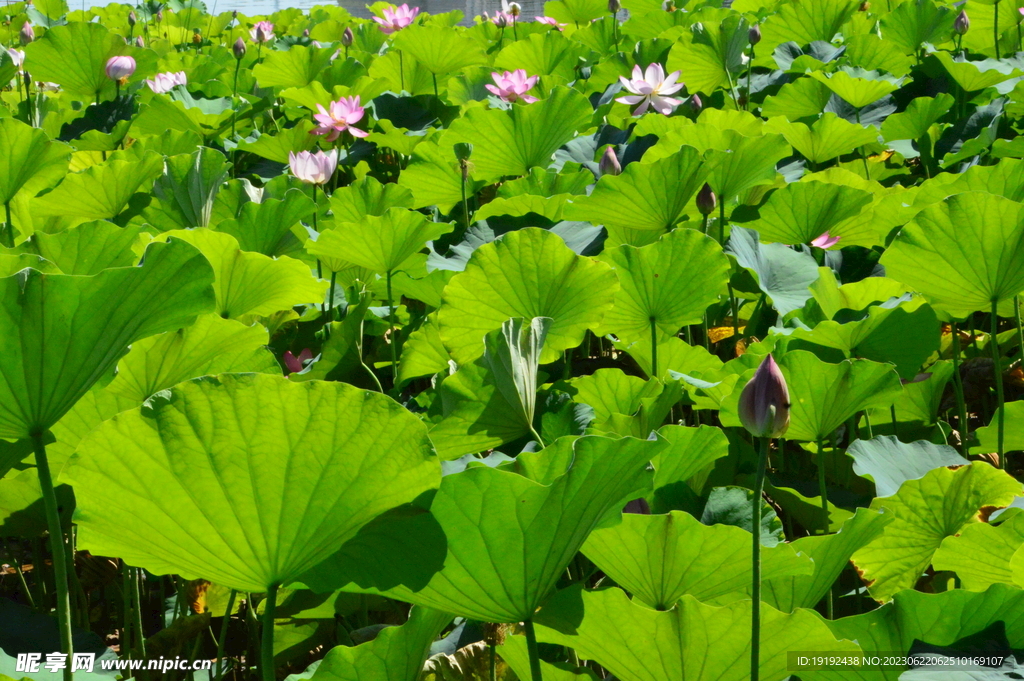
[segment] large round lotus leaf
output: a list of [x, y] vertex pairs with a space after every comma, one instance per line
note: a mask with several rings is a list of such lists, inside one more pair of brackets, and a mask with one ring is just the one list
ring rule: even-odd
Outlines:
[[440, 483], [440, 469], [421, 420], [387, 397], [338, 383], [298, 382], [262, 374], [225, 374], [182, 384], [151, 399], [145, 407], [125, 412], [104, 423], [81, 442], [64, 475], [78, 489], [76, 518], [81, 546], [99, 555], [115, 555], [157, 574], [175, 573], [192, 578], [204, 578], [239, 590], [258, 591], [289, 581], [332, 554], [376, 516], [411, 500]]
[[6, 204], [23, 188], [33, 194], [59, 181], [67, 172], [70, 149], [64, 144], [52, 142], [42, 130], [31, 127], [12, 117], [0, 119], [0, 204]]
[[213, 272], [204, 257], [190, 245], [175, 240], [167, 244], [154, 244], [147, 249], [142, 266], [110, 269], [93, 276], [42, 274], [31, 268], [0, 280], [0, 356], [4, 367], [0, 374], [0, 437], [16, 439], [28, 437], [54, 425], [97, 380], [111, 369], [133, 341], [190, 324], [198, 314], [212, 310], [214, 299], [212, 288]]
[[619, 279], [620, 287], [613, 306], [602, 321], [602, 328], [626, 340], [650, 339], [652, 326], [658, 329], [662, 338], [674, 336], [683, 325], [700, 323], [707, 307], [718, 301], [719, 294], [725, 291], [731, 264], [717, 242], [695, 230], [677, 229], [652, 244], [639, 248], [623, 245], [603, 255], [601, 259], [611, 265]]
[[929, 299], [933, 305], [956, 317], [962, 317], [979, 310], [989, 310], [992, 303], [1008, 299], [1024, 290], [1024, 208], [1018, 203], [1004, 197], [978, 191], [970, 191], [948, 197], [940, 203], [925, 208], [902, 230], [881, 259], [888, 276], [915, 288]]
[[542, 364], [555, 361], [563, 350], [580, 345], [587, 329], [596, 327], [611, 306], [618, 288], [615, 275], [607, 265], [575, 254], [559, 236], [542, 229], [530, 228], [507, 234], [500, 239], [476, 249], [463, 272], [455, 275], [445, 288], [439, 318], [441, 339], [458, 364], [467, 364], [484, 353], [484, 335], [498, 328], [509, 318], [548, 317], [552, 320], [540, 360]]
[[812, 181], [791, 183], [773, 192], [764, 206], [760, 207], [760, 219], [748, 224], [748, 228], [756, 230], [763, 242], [776, 242], [793, 245], [809, 243], [826, 232], [840, 238], [839, 246], [859, 245], [871, 247], [877, 240], [877, 229], [871, 224], [864, 225], [850, 219], [859, 215], [872, 201], [871, 193], [857, 188], [823, 182]]
[[438, 26], [422, 26], [416, 25], [398, 32], [393, 39], [395, 48], [415, 58], [419, 64], [436, 76], [441, 76], [468, 67], [487, 63], [487, 57], [480, 43], [451, 29]]

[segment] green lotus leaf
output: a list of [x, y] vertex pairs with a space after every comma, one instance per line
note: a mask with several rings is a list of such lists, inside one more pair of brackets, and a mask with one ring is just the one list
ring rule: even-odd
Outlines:
[[30, 253], [19, 253], [17, 254], [0, 254], [0, 277], [6, 277], [17, 273], [27, 268], [35, 269], [40, 272], [48, 274], [52, 273], [56, 274], [63, 273], [53, 263], [40, 256]]
[[704, 425], [694, 428], [668, 424], [658, 430], [658, 435], [670, 444], [652, 462], [655, 468], [653, 510], [658, 513], [666, 510], [680, 486], [685, 485], [694, 493], [701, 494], [715, 460], [728, 456], [729, 442], [721, 429]]
[[449, 366], [449, 355], [441, 339], [436, 313], [431, 313], [420, 327], [411, 333], [403, 345], [399, 366], [399, 384], [403, 384], [413, 378], [435, 374], [447, 370]]
[[93, 221], [53, 234], [38, 232], [24, 246], [37, 253], [58, 268], [61, 273], [76, 275], [94, 275], [105, 269], [130, 266], [136, 262], [138, 257], [133, 249], [140, 244], [140, 229], [135, 227], [123, 228], [107, 221]]
[[866, 70], [875, 70], [889, 73], [897, 77], [906, 76], [910, 71], [914, 63], [913, 59], [904, 53], [903, 48], [891, 41], [882, 38], [875, 34], [863, 34], [851, 36], [843, 41], [847, 51], [845, 55], [851, 65]]
[[266, 347], [269, 340], [266, 330], [260, 326], [246, 326], [234, 320], [223, 319], [214, 315], [202, 315], [191, 326], [150, 337], [133, 344], [131, 350], [118, 364], [117, 375], [105, 390], [140, 404], [156, 393], [192, 378], [228, 372], [280, 373], [280, 368], [276, 360]]
[[757, 286], [767, 295], [780, 315], [785, 315], [802, 307], [811, 296], [809, 288], [819, 277], [818, 265], [810, 255], [798, 252], [781, 244], [760, 244], [757, 231], [735, 226], [731, 229], [726, 252], [736, 258], [737, 264], [756, 275]]
[[859, 7], [858, 2], [846, 0], [813, 0], [809, 2], [787, 3], [780, 5], [777, 13], [772, 15], [766, 20], [762, 29], [765, 48], [768, 52], [784, 42], [792, 41], [801, 46], [817, 41], [830, 42]]
[[556, 195], [545, 197], [526, 194], [509, 198], [498, 197], [489, 202], [473, 214], [474, 223], [498, 216], [522, 217], [532, 213], [552, 222], [558, 222], [562, 220], [565, 207], [572, 196], [568, 194]]
[[589, 431], [625, 437], [626, 436], [641, 438], [647, 437], [667, 419], [673, 406], [681, 400], [684, 391], [678, 381], [661, 382], [657, 379], [651, 379], [648, 384], [651, 389], [648, 394], [638, 399], [639, 407], [630, 413], [612, 413], [605, 420], [595, 419], [589, 426]]
[[0, 296], [0, 345], [6, 369], [0, 376], [0, 437], [12, 439], [26, 438], [53, 426], [97, 380], [109, 371], [131, 342], [189, 324], [199, 314], [212, 310], [212, 272], [208, 263], [193, 247], [181, 242], [149, 246], [142, 266], [110, 269], [90, 277], [43, 274], [31, 269], [0, 280], [4, 292]]
[[559, 31], [548, 31], [544, 33], [532, 35], [525, 39], [512, 42], [497, 54], [494, 61], [495, 69], [513, 71], [517, 69], [525, 69], [528, 75], [554, 76], [568, 81], [575, 80], [580, 57], [584, 56], [585, 48], [581, 45], [564, 37]]
[[454, 121], [443, 136], [443, 145], [449, 148], [456, 143], [469, 143], [474, 145], [472, 162], [476, 179], [493, 180], [506, 176], [522, 176], [535, 167], [546, 167], [557, 149], [574, 137], [576, 133], [589, 125], [593, 111], [587, 99], [575, 90], [559, 87], [553, 89], [543, 100], [530, 104], [513, 106], [508, 110], [473, 108]]
[[390, 208], [381, 216], [367, 215], [358, 222], [348, 222], [337, 224], [334, 229], [322, 231], [316, 240], [307, 241], [306, 248], [309, 254], [343, 260], [382, 274], [397, 271], [427, 243], [452, 230], [453, 225], [449, 223], [431, 222], [421, 213], [402, 208]]
[[216, 313], [225, 318], [237, 318], [249, 315], [269, 315], [296, 305], [322, 301], [329, 282], [317, 280], [304, 262], [287, 257], [272, 258], [256, 253], [241, 251], [235, 238], [231, 235], [204, 229], [167, 231], [160, 238], [176, 237], [190, 243], [200, 250], [213, 267], [215, 273]]
[[[1024, 450], [1024, 400], [1005, 403], [1003, 408], [1005, 412], [1004, 421], [1004, 451]], [[972, 453], [988, 453], [997, 451], [997, 424], [1000, 416], [998, 410], [993, 415], [990, 424], [974, 431], [979, 444], [971, 447]]]
[[109, 392], [97, 385], [83, 395], [75, 404], [50, 430], [56, 441], [47, 445], [47, 456], [54, 479], [59, 479], [59, 473], [74, 453], [82, 439], [101, 423], [119, 413], [139, 406], [138, 402]]
[[[10, 474], [0, 480], [0, 537], [35, 538], [43, 534], [48, 526], [38, 476], [34, 468]], [[68, 510], [74, 506], [74, 497], [70, 486], [61, 484], [56, 486], [55, 490], [60, 508], [65, 509], [61, 521], [68, 522]]]
[[253, 67], [252, 74], [261, 87], [269, 88], [276, 87], [304, 87], [315, 81], [322, 70], [330, 64], [337, 48], [333, 47], [320, 48], [311, 46], [293, 45], [287, 50], [277, 50], [267, 51], [261, 62]]
[[1022, 490], [1022, 485], [1004, 472], [985, 463], [975, 462], [954, 470], [942, 467], [929, 471], [923, 478], [905, 481], [895, 495], [873, 499], [871, 509], [884, 508], [896, 517], [881, 536], [854, 554], [853, 560], [866, 582], [873, 598], [886, 600], [902, 589], [911, 589], [932, 560], [933, 555], [945, 538], [960, 533], [970, 524], [980, 522], [980, 512], [983, 507], [1000, 507], [1009, 504]]
[[344, 319], [340, 322], [333, 322], [329, 324], [327, 339], [316, 362], [302, 371], [289, 374], [291, 380], [300, 381], [321, 380], [340, 381], [363, 388], [380, 390], [379, 381], [363, 361], [362, 350], [364, 324], [367, 310], [371, 302], [371, 296], [362, 296], [360, 303], [346, 308]]
[[[537, 607], [549, 596], [566, 566], [598, 523], [650, 484], [645, 464], [660, 450], [661, 444], [628, 438], [620, 439], [589, 436], [572, 441], [566, 438], [541, 451], [519, 455], [513, 467], [524, 474], [503, 468], [475, 467], [444, 477], [430, 509], [447, 538], [447, 554], [441, 570], [430, 575], [425, 586], [376, 589], [384, 578], [379, 571], [356, 563], [323, 564], [303, 577], [303, 582], [319, 591], [338, 585], [347, 590], [386, 594], [402, 600], [489, 622], [518, 622], [532, 617]], [[394, 556], [414, 555], [425, 550], [419, 543], [426, 541], [423, 534], [396, 537], [397, 546], [380, 546]]]
[[682, 215], [687, 205], [706, 180], [709, 170], [693, 147], [685, 147], [672, 155], [650, 163], [631, 163], [619, 176], [607, 175], [601, 178], [589, 196], [576, 198], [564, 213], [568, 219], [641, 230], [665, 230], [671, 228]]
[[191, 105], [166, 97], [152, 97], [134, 120], [129, 133], [133, 136], [159, 135], [168, 130], [194, 133], [204, 139], [212, 137], [230, 127], [230, 119], [238, 113], [231, 106], [230, 99], [191, 101]]
[[800, 608], [814, 608], [824, 597], [848, 565], [851, 557], [856, 551], [878, 538], [893, 519], [893, 514], [862, 508], [846, 520], [835, 534], [803, 537], [788, 544], [795, 551], [813, 560], [813, 572], [810, 578], [799, 576], [767, 578], [762, 586], [762, 599], [773, 607], [786, 612], [793, 612]]
[[163, 174], [154, 184], [153, 193], [157, 200], [143, 212], [146, 220], [162, 231], [172, 229], [202, 227], [209, 227], [216, 195], [229, 174], [229, 165], [225, 156], [217, 150], [207, 147], [202, 147], [193, 153], [174, 156], [166, 160]]
[[1024, 515], [1018, 514], [997, 525], [986, 523], [975, 523], [967, 526], [960, 533], [945, 538], [934, 555], [932, 563], [936, 570], [949, 570], [955, 572], [962, 582], [965, 589], [976, 591], [984, 591], [994, 584], [1014, 584], [1024, 586], [1014, 572], [1012, 562], [1015, 556], [1024, 545]]
[[[908, 589], [896, 593], [891, 602], [865, 614], [824, 621], [837, 637], [856, 639], [866, 654], [877, 654], [883, 651], [905, 653], [910, 651], [916, 641], [936, 646], [950, 645], [963, 638], [983, 631], [996, 622], [1005, 623], [1005, 629], [1010, 646], [1020, 648], [1024, 643], [1024, 627], [1019, 614], [1024, 606], [1024, 590], [1004, 585], [996, 585], [981, 593], [956, 588], [942, 593], [930, 594]], [[890, 681], [896, 681], [905, 670], [902, 665], [882, 666], [870, 677]]]
[[80, 172], [68, 174], [54, 190], [39, 197], [32, 202], [33, 213], [40, 216], [66, 216], [87, 220], [112, 219], [123, 211], [137, 192], [148, 191], [150, 183], [163, 172], [164, 159], [158, 154], [148, 151], [140, 160], [125, 160], [113, 158], [104, 163], [92, 166]]
[[382, 629], [372, 641], [355, 646], [336, 646], [329, 651], [311, 678], [328, 681], [376, 681], [384, 678], [390, 681], [417, 681], [433, 642], [452, 618], [450, 614], [428, 608], [416, 606], [411, 609], [408, 620], [402, 626], [390, 626]]
[[0, 158], [4, 159], [0, 166], [0, 204], [8, 204], [18, 192], [24, 189], [26, 194], [33, 195], [57, 183], [67, 172], [70, 149], [63, 144], [51, 141], [42, 130], [31, 127], [12, 117], [0, 118]]
[[554, 18], [563, 23], [575, 23], [579, 26], [583, 26], [609, 13], [607, 3], [602, 3], [598, 0], [549, 0], [543, 4], [544, 14]]
[[892, 436], [880, 436], [870, 440], [856, 440], [848, 447], [847, 454], [854, 459], [853, 472], [874, 482], [877, 496], [886, 497], [897, 494], [901, 485], [908, 480], [920, 479], [932, 470], [942, 467], [956, 467], [970, 464], [954, 448], [925, 441], [904, 443]]
[[[400, 175], [400, 186], [412, 191], [414, 199], [412, 207], [419, 208], [436, 204], [444, 213], [450, 211], [453, 206], [461, 202], [462, 196], [461, 170], [449, 144], [444, 150], [436, 144], [427, 142], [417, 146], [413, 152], [411, 161], [406, 169]], [[486, 184], [485, 179], [473, 177], [472, 171], [466, 185], [467, 196], [474, 194]]]
[[488, 63], [488, 59], [480, 43], [451, 29], [437, 26], [418, 26], [414, 25], [405, 30], [397, 32], [393, 39], [394, 48], [400, 50], [416, 59], [419, 64], [436, 76], [442, 76], [469, 67]]
[[433, 74], [410, 55], [399, 57], [399, 51], [387, 51], [384, 55], [376, 57], [369, 66], [369, 77], [384, 84], [380, 91], [389, 90], [393, 92], [403, 91], [412, 95], [433, 94]]
[[[621, 523], [613, 526], [595, 529], [581, 549], [601, 570], [645, 604], [659, 611], [668, 610], [686, 593], [701, 601], [707, 602], [750, 587], [751, 576], [750, 553], [751, 534], [742, 528], [726, 525], [705, 525], [688, 513], [673, 511], [663, 515], [623, 514]], [[789, 544], [762, 549], [762, 579], [797, 575], [810, 576], [814, 566], [808, 557], [798, 554]]]
[[421, 421], [389, 398], [338, 383], [309, 382], [300, 384], [265, 374], [226, 374], [184, 383], [151, 400], [145, 408], [122, 413], [101, 425], [84, 440], [64, 475], [78, 488], [76, 517], [81, 545], [101, 555], [118, 555], [157, 574], [203, 575], [216, 583], [241, 590], [260, 591], [289, 581], [332, 554], [378, 514], [407, 502], [438, 484], [440, 472]]
[[464, 271], [456, 274], [445, 288], [438, 318], [442, 340], [456, 362], [462, 366], [483, 354], [483, 336], [511, 318], [550, 317], [552, 321], [541, 358], [541, 364], [552, 362], [560, 356], [562, 351], [579, 345], [587, 329], [598, 326], [603, 316], [612, 305], [618, 286], [611, 267], [573, 253], [559, 236], [545, 230], [530, 228], [507, 234], [497, 241], [482, 245], [474, 251]]
[[1006, 159], [993, 166], [974, 167], [961, 174], [944, 173], [924, 182], [914, 198], [914, 209], [918, 212], [931, 204], [935, 204], [952, 195], [970, 191], [983, 191], [1017, 201], [1024, 200], [1024, 161]]
[[[520, 678], [529, 678], [530, 668], [528, 649], [525, 636], [509, 636], [496, 650], [499, 655]], [[540, 663], [543, 677], [549, 681], [599, 681], [596, 673], [588, 668], [580, 667], [565, 663], [551, 663], [541, 659]], [[546, 6], [551, 4], [562, 5], [561, 0], [549, 0]], [[550, 15], [550, 10], [546, 10], [546, 14]]]
[[367, 176], [347, 186], [334, 191], [330, 198], [332, 212], [337, 222], [358, 222], [369, 215], [382, 216], [391, 208], [413, 208], [413, 194], [405, 187], [394, 183], [382, 184], [371, 176]]
[[667, 68], [669, 72], [681, 70], [689, 92], [711, 93], [718, 88], [726, 86], [742, 72], [744, 51], [748, 44], [748, 22], [744, 16], [732, 14], [720, 21], [703, 21], [694, 25], [693, 30], [682, 34], [669, 53]]
[[727, 201], [751, 187], [773, 182], [776, 176], [776, 163], [791, 153], [790, 146], [783, 136], [778, 134], [767, 134], [757, 137], [746, 137], [734, 131], [723, 137], [728, 144], [724, 150], [714, 149], [708, 155], [708, 160], [711, 170], [708, 181], [721, 202], [723, 196]]
[[40, 80], [59, 84], [64, 91], [89, 103], [112, 97], [115, 92], [115, 82], [104, 73], [107, 60], [115, 56], [126, 55], [133, 57], [136, 63], [135, 73], [128, 79], [132, 82], [139, 82], [157, 72], [157, 55], [154, 51], [127, 45], [124, 39], [99, 23], [78, 21], [59, 26], [51, 27], [38, 39], [26, 46], [26, 67], [31, 70], [33, 77]]
[[881, 130], [883, 136], [886, 141], [907, 139], [916, 140], [928, 133], [930, 127], [945, 115], [952, 107], [955, 100], [950, 94], [941, 93], [934, 97], [918, 97], [911, 101], [903, 112], [890, 116], [882, 123]]
[[301, 120], [294, 126], [283, 130], [274, 135], [261, 133], [255, 141], [243, 141], [238, 144], [239, 149], [279, 163], [288, 163], [290, 152], [297, 152], [312, 150], [317, 144], [317, 137], [311, 133], [315, 126], [311, 120]]
[[[719, 607], [704, 604], [686, 594], [672, 610], [660, 612], [630, 600], [622, 590], [615, 588], [596, 591], [584, 591], [574, 588], [560, 592], [536, 616], [538, 640], [572, 647], [580, 657], [596, 661], [623, 681], [662, 681], [666, 679], [741, 681], [750, 676], [750, 638], [751, 602], [746, 600]], [[800, 610], [787, 615], [767, 606], [762, 606], [759, 676], [765, 679], [781, 679], [788, 675], [788, 652], [793, 650], [859, 653], [860, 649], [849, 641], [837, 641], [826, 625], [810, 610]]]
[[762, 241], [789, 244], [806, 244], [827, 232], [832, 236], [841, 237], [840, 246], [855, 245], [872, 246], [877, 240], [877, 232], [871, 228], [864, 233], [846, 231], [843, 227], [851, 224], [855, 230], [859, 225], [850, 219], [862, 213], [872, 200], [872, 194], [866, 191], [843, 185], [812, 181], [791, 183], [773, 192], [760, 210], [760, 218], [749, 224], [749, 228], [757, 231]]
[[[838, 71], [830, 75], [816, 70], [809, 75], [827, 86], [832, 92], [855, 108], [862, 108], [897, 90], [901, 83], [895, 78], [880, 78], [876, 79], [853, 76], [845, 71]], [[864, 72], [869, 75], [875, 72]]]
[[954, 195], [921, 211], [898, 235], [881, 259], [888, 275], [920, 291], [936, 307], [956, 317], [963, 317], [977, 310], [989, 310], [993, 303], [1008, 299], [1024, 290], [1024, 224], [1019, 203], [996, 195], [972, 191]]
[[877, 142], [878, 133], [874, 128], [861, 126], [847, 121], [831, 113], [825, 113], [809, 127], [803, 123], [778, 120], [769, 123], [769, 129], [783, 134], [788, 143], [814, 164], [823, 163], [842, 155], [850, 153], [862, 146]]
[[933, 54], [939, 61], [953, 80], [968, 93], [983, 89], [1011, 79], [1024, 75], [1024, 71], [1007, 64], [1003, 64], [995, 60], [986, 60], [982, 62], [972, 62], [956, 60], [949, 52], [937, 51]]
[[248, 202], [242, 205], [237, 218], [220, 221], [215, 226], [216, 231], [229, 234], [237, 240], [241, 250], [254, 252], [273, 257], [300, 252], [302, 243], [293, 231], [303, 221], [309, 221], [315, 209], [315, 204], [299, 189], [288, 189], [280, 199], [266, 198], [261, 202]]
[[924, 43], [939, 45], [951, 39], [956, 13], [951, 8], [929, 0], [910, 0], [897, 5], [895, 9], [881, 18], [880, 23], [886, 39], [893, 42], [903, 49], [905, 54], [915, 55]]
[[793, 121], [803, 118], [816, 117], [822, 113], [832, 95], [831, 91], [822, 83], [812, 78], [799, 78], [794, 81], [783, 85], [777, 94], [766, 97], [761, 109], [762, 115], [768, 118], [783, 116]]
[[[640, 248], [624, 245], [602, 254], [601, 260], [612, 266], [620, 285], [613, 308], [604, 316], [601, 328], [626, 340], [650, 339], [655, 332], [660, 339], [674, 336], [683, 325], [700, 324], [707, 307], [718, 301], [728, 282], [730, 264], [717, 242], [695, 230], [677, 229], [650, 245]], [[701, 277], [694, 277], [693, 272], [701, 272]]]

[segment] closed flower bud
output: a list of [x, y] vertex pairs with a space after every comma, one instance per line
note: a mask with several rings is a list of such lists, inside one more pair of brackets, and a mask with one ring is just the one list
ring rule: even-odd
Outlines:
[[754, 24], [748, 31], [748, 37], [749, 43], [753, 46], [757, 45], [761, 40], [762, 36], [761, 31], [759, 24]]
[[608, 0], [608, 10], [614, 14], [617, 14], [621, 9], [621, 4], [620, 0]]
[[19, 35], [22, 46], [34, 41], [34, 32], [30, 23], [27, 20], [22, 27]]
[[343, 33], [341, 38], [341, 42], [343, 46], [348, 47], [352, 45], [354, 40], [354, 35], [350, 27], [346, 27], [345, 31]]
[[612, 146], [606, 148], [599, 163], [599, 170], [601, 175], [619, 175], [622, 171], [621, 165]]
[[717, 200], [714, 192], [709, 184], [705, 183], [697, 195], [696, 200], [696, 205], [699, 211], [703, 215], [708, 215], [714, 212], [717, 204]]
[[790, 424], [790, 398], [785, 379], [780, 368], [770, 353], [762, 362], [752, 378], [744, 388], [740, 396], [738, 406], [739, 417], [744, 427], [755, 437], [763, 437], [776, 438], [784, 435]]
[[139, 48], [144, 48], [145, 44], [142, 36], [137, 36], [135, 39], [135, 46]]
[[164, 17], [163, 11], [162, 9], [157, 11], [155, 15], [157, 22], [162, 22]]
[[303, 37], [308, 38], [310, 37], [310, 32], [308, 28], [304, 30], [302, 35]]
[[963, 35], [970, 29], [970, 21], [965, 10], [962, 10], [957, 16], [954, 22], [953, 30], [958, 35]]
[[245, 56], [246, 52], [246, 47], [245, 43], [240, 36], [233, 45], [232, 48], [236, 60], [241, 60]]
[[137, 17], [136, 13], [132, 9], [129, 13], [127, 19], [129, 27], [134, 27], [137, 23]]
[[703, 105], [701, 98], [697, 94], [694, 94], [687, 103], [694, 114], [695, 115], [699, 114], [702, 111]]

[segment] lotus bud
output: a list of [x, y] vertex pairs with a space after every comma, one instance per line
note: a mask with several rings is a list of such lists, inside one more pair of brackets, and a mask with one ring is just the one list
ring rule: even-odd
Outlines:
[[136, 47], [140, 48], [144, 48], [145, 44], [142, 36], [137, 36], [134, 43]]
[[622, 171], [621, 165], [616, 155], [613, 147], [609, 146], [606, 149], [599, 163], [599, 169], [601, 176], [608, 175], [619, 175]]
[[761, 30], [759, 24], [754, 24], [748, 31], [748, 38], [749, 42], [752, 46], [756, 46], [760, 42], [762, 37]]
[[695, 116], [699, 114], [702, 111], [703, 105], [701, 98], [696, 93], [688, 100], [688, 105], [691, 110]]
[[962, 36], [970, 29], [970, 21], [967, 14], [963, 9], [955, 18], [953, 29], [956, 34]]
[[246, 52], [246, 46], [242, 38], [240, 36], [233, 45], [232, 49], [236, 60], [241, 60], [245, 56]]
[[157, 22], [162, 22], [164, 17], [163, 10], [161, 9], [156, 12], [155, 17]]
[[474, 148], [472, 144], [468, 143], [457, 143], [453, 145], [454, 153], [458, 161], [462, 162], [470, 159]]
[[695, 200], [697, 208], [702, 215], [709, 215], [714, 212], [717, 204], [717, 200], [714, 192], [709, 184], [705, 183], [697, 195]]
[[127, 19], [128, 25], [133, 28], [137, 23], [137, 16], [133, 9], [132, 11], [129, 12]]
[[354, 40], [354, 35], [350, 27], [346, 27], [345, 31], [343, 33], [341, 38], [341, 42], [343, 46], [348, 47], [352, 45]]
[[617, 14], [621, 9], [621, 4], [620, 0], [608, 0], [608, 10], [613, 14]]
[[22, 27], [19, 36], [22, 45], [25, 45], [33, 41], [35, 36], [31, 25], [27, 20]]
[[310, 37], [310, 32], [308, 28], [304, 30], [301, 37], [308, 38]]
[[232, 21], [237, 20], [238, 13], [236, 9], [232, 13]]
[[740, 419], [744, 427], [755, 437], [778, 438], [785, 434], [790, 422], [790, 403], [789, 394], [785, 379], [780, 368], [770, 353], [762, 362], [752, 378], [744, 388], [739, 398], [738, 409]]
[[128, 79], [136, 71], [136, 61], [130, 56], [115, 56], [108, 60], [105, 67], [105, 72], [108, 78], [117, 82], [122, 85], [126, 84]]
[[200, 31], [196, 30], [193, 34], [192, 39], [192, 43], [197, 45], [202, 43], [202, 36]]

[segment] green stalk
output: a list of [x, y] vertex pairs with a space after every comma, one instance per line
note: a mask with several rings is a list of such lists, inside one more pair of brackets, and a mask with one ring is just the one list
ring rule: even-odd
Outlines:
[[1005, 470], [1004, 451], [1004, 431], [1005, 427], [1004, 400], [1005, 402], [1001, 358], [997, 339], [998, 329], [997, 301], [993, 300], [991, 304], [991, 328], [990, 343], [992, 350], [993, 367], [995, 375], [998, 409], [997, 442], [997, 452], [1000, 468]]
[[13, 247], [15, 240], [15, 234], [12, 217], [12, 213], [9, 201], [5, 203], [5, 219], [6, 231], [4, 239], [4, 245], [8, 247]]
[[527, 644], [531, 673], [531, 681], [543, 681], [537, 642], [533, 623], [531, 619], [527, 619], [524, 623], [524, 627]]
[[821, 502], [823, 527], [822, 534], [826, 536], [829, 532], [829, 517], [827, 497], [825, 469], [825, 458], [824, 451], [823, 440], [820, 436], [817, 440], [819, 493]]
[[132, 616], [133, 600], [133, 590], [131, 586], [131, 569], [126, 563], [122, 562], [122, 597], [123, 615], [121, 643], [120, 647], [122, 653], [126, 659], [132, 660], [132, 647], [133, 625], [134, 620]]
[[32, 610], [36, 608], [35, 600], [28, 586], [23, 573], [20, 562], [15, 556], [11, 550], [9, 544], [5, 538], [4, 542], [5, 554], [14, 566], [19, 579], [19, 583]]
[[892, 423], [893, 431], [893, 436], [898, 438], [897, 425], [897, 416], [895, 404], [892, 404], [890, 407]]
[[1020, 295], [1014, 297], [1014, 313], [1015, 321], [1018, 337], [1018, 342], [1021, 353], [1020, 359], [1024, 365], [1024, 326], [1022, 326], [1021, 312], [1020, 311], [1021, 304]]
[[869, 440], [873, 439], [873, 430], [869, 415], [866, 409], [863, 413], [865, 424], [867, 431]]
[[754, 493], [752, 501], [753, 505], [752, 538], [752, 603], [751, 626], [751, 664], [750, 677], [751, 681], [758, 681], [760, 661], [760, 643], [761, 565], [761, 543], [760, 539], [762, 500], [763, 490], [766, 474], [768, 451], [770, 444], [770, 438], [760, 438], [760, 448]]
[[495, 646], [493, 643], [488, 646], [489, 648], [489, 681], [496, 681], [496, 651]]
[[400, 63], [400, 85], [401, 91], [405, 91], [404, 84], [404, 59], [402, 51], [398, 50], [399, 59]]
[[230, 592], [227, 609], [221, 624], [220, 636], [217, 642], [217, 659], [215, 675], [214, 677], [215, 681], [220, 681], [222, 674], [222, 668], [224, 652], [230, 619], [233, 609], [237, 591], [233, 589]]
[[751, 88], [752, 78], [752, 70], [753, 62], [755, 57], [754, 46], [751, 44], [750, 59], [748, 64], [747, 83], [747, 96], [744, 105], [744, 111], [748, 110], [752, 94]]
[[718, 243], [724, 247], [724, 230], [726, 217], [725, 210], [725, 197], [720, 195], [720, 218], [718, 228]]
[[952, 353], [954, 388], [957, 404], [961, 445], [961, 451], [965, 456], [967, 453], [967, 443], [969, 436], [969, 424], [967, 416], [962, 379], [959, 368], [959, 356], [961, 351], [957, 326], [955, 322], [951, 323], [953, 352]]
[[397, 352], [395, 332], [395, 323], [392, 288], [392, 274], [390, 269], [386, 274], [387, 299], [389, 314], [389, 323], [390, 349], [392, 369], [392, 389], [395, 390], [398, 386], [397, 363]]
[[274, 637], [274, 623], [277, 595], [279, 586], [275, 584], [269, 588], [266, 597], [262, 626], [262, 633], [261, 656], [260, 660], [261, 674], [263, 681], [276, 681], [275, 674], [273, 645]]
[[140, 584], [142, 580], [142, 568], [137, 568], [133, 569], [129, 567], [133, 590], [133, 594], [134, 630], [137, 634], [139, 645], [139, 652], [142, 659], [146, 658], [146, 644], [142, 621], [142, 612], [141, 591]]
[[470, 226], [470, 221], [466, 188], [467, 177], [465, 168], [463, 168], [460, 175], [461, 179], [461, 189], [462, 201], [464, 213], [466, 229], [468, 230]]
[[67, 557], [64, 545], [64, 537], [59, 514], [59, 510], [49, 466], [42, 431], [36, 431], [31, 436], [35, 453], [37, 472], [42, 493], [49, 534], [57, 595], [57, 616], [61, 645], [61, 652], [67, 655], [67, 663], [63, 669], [65, 681], [73, 681], [70, 662], [73, 652]]
[[337, 273], [332, 271], [331, 275], [329, 291], [329, 296], [327, 313], [328, 323], [333, 321], [333, 311], [336, 281], [336, 277]]
[[999, 34], [998, 25], [998, 16], [999, 0], [995, 0], [994, 7], [994, 26], [993, 30], [994, 34], [994, 42], [995, 56], [997, 60], [1000, 59]]
[[[236, 66], [233, 83], [233, 92], [232, 99], [233, 105], [237, 105], [236, 102], [237, 97], [238, 81], [241, 60], [236, 58]], [[231, 135], [234, 139], [236, 132], [236, 127], [237, 109], [232, 115], [232, 122]]]
[[436, 74], [432, 73], [433, 86], [434, 92], [436, 98], [440, 98], [439, 97]]
[[659, 374], [658, 372], [657, 341], [657, 328], [655, 322], [655, 317], [650, 317], [651, 331], [651, 378], [658, 378]]
[[706, 235], [708, 231], [708, 224], [709, 218], [708, 214], [702, 214], [702, 223], [701, 232]]

